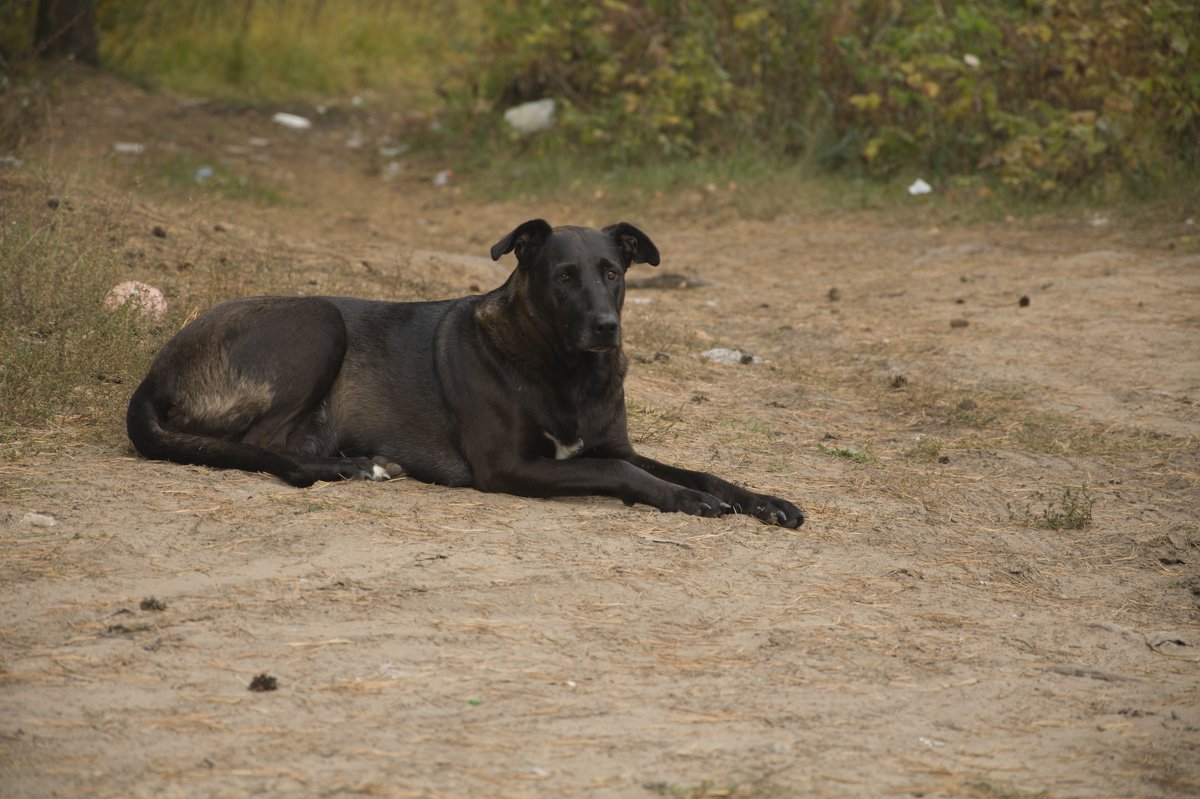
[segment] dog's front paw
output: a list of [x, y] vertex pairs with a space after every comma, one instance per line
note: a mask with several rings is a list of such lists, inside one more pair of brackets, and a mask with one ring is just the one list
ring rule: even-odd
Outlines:
[[791, 502], [777, 497], [756, 494], [751, 496], [745, 503], [735, 504], [734, 508], [736, 512], [749, 514], [768, 524], [775, 524], [787, 528], [798, 528], [805, 522], [805, 515], [803, 511]]
[[372, 467], [370, 479], [378, 481], [386, 480], [404, 476], [404, 471], [402, 466], [383, 455], [377, 455], [372, 460]]
[[681, 489], [670, 496], [667, 502], [659, 507], [665, 512], [680, 512], [692, 515], [707, 517], [717, 517], [733, 511], [732, 507], [715, 496], [700, 491], [688, 489]]

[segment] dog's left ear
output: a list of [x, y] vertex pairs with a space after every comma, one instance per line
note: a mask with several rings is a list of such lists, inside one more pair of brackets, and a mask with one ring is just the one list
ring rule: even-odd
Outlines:
[[646, 234], [633, 225], [626, 222], [620, 222], [603, 228], [602, 232], [607, 234], [613, 238], [623, 256], [626, 268], [634, 263], [647, 263], [653, 266], [658, 266], [660, 262], [660, 257], [658, 249]]
[[523, 261], [527, 254], [541, 246], [553, 232], [551, 226], [544, 219], [535, 219], [522, 223], [491, 248], [490, 253], [494, 261], [509, 252], [515, 250], [519, 262]]

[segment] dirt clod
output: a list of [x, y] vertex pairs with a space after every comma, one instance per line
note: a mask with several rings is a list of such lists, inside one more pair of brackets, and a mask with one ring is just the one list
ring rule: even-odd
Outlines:
[[253, 692], [268, 692], [278, 690], [278, 683], [277, 678], [266, 673], [260, 673], [253, 678], [250, 683], [248, 689]]
[[167, 605], [160, 600], [152, 596], [141, 599], [139, 606], [142, 611], [164, 611], [167, 609]]
[[152, 235], [158, 238], [167, 238], [168, 234], [166, 228], [160, 225], [155, 225], [152, 229]]
[[1020, 297], [1018, 304], [1020, 308], [1028, 307], [1030, 304], [1030, 299], [1026, 294]]
[[955, 318], [950, 321], [950, 328], [966, 328], [969, 324], [969, 320], [962, 318]]

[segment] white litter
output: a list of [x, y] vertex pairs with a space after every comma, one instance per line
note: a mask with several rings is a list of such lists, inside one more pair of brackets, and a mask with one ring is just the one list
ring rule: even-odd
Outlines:
[[144, 145], [139, 143], [127, 142], [117, 142], [112, 146], [115, 153], [126, 155], [136, 155], [144, 153], [145, 149]]
[[965, 54], [962, 58], [963, 62], [968, 66], [972, 68], [977, 68], [981, 66], [981, 60], [976, 56], [972, 54]]
[[22, 524], [36, 527], [47, 528], [57, 526], [57, 521], [53, 516], [31, 512], [27, 512], [21, 519]]
[[520, 134], [527, 135], [546, 130], [553, 127], [556, 102], [552, 97], [526, 103], [507, 109], [504, 114], [505, 121]]
[[763, 359], [757, 356], [753, 356], [736, 349], [724, 348], [714, 348], [700, 353], [702, 357], [719, 364], [741, 364], [762, 363]]
[[910, 185], [907, 190], [910, 195], [915, 196], [927, 194], [931, 193], [933, 190], [932, 186], [922, 179], [918, 179]]
[[272, 120], [278, 124], [296, 130], [306, 130], [311, 128], [312, 124], [310, 120], [301, 116], [283, 112], [280, 112], [273, 115]]
[[448, 169], [445, 169], [438, 172], [434, 177], [432, 182], [434, 186], [443, 187], [449, 186], [453, 180], [454, 174], [452, 170]]

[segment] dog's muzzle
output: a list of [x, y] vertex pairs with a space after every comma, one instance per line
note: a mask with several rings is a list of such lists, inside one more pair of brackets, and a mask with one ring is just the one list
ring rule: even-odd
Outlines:
[[621, 339], [620, 318], [615, 314], [596, 314], [585, 329], [580, 346], [581, 350], [596, 352], [608, 351], [620, 345]]

